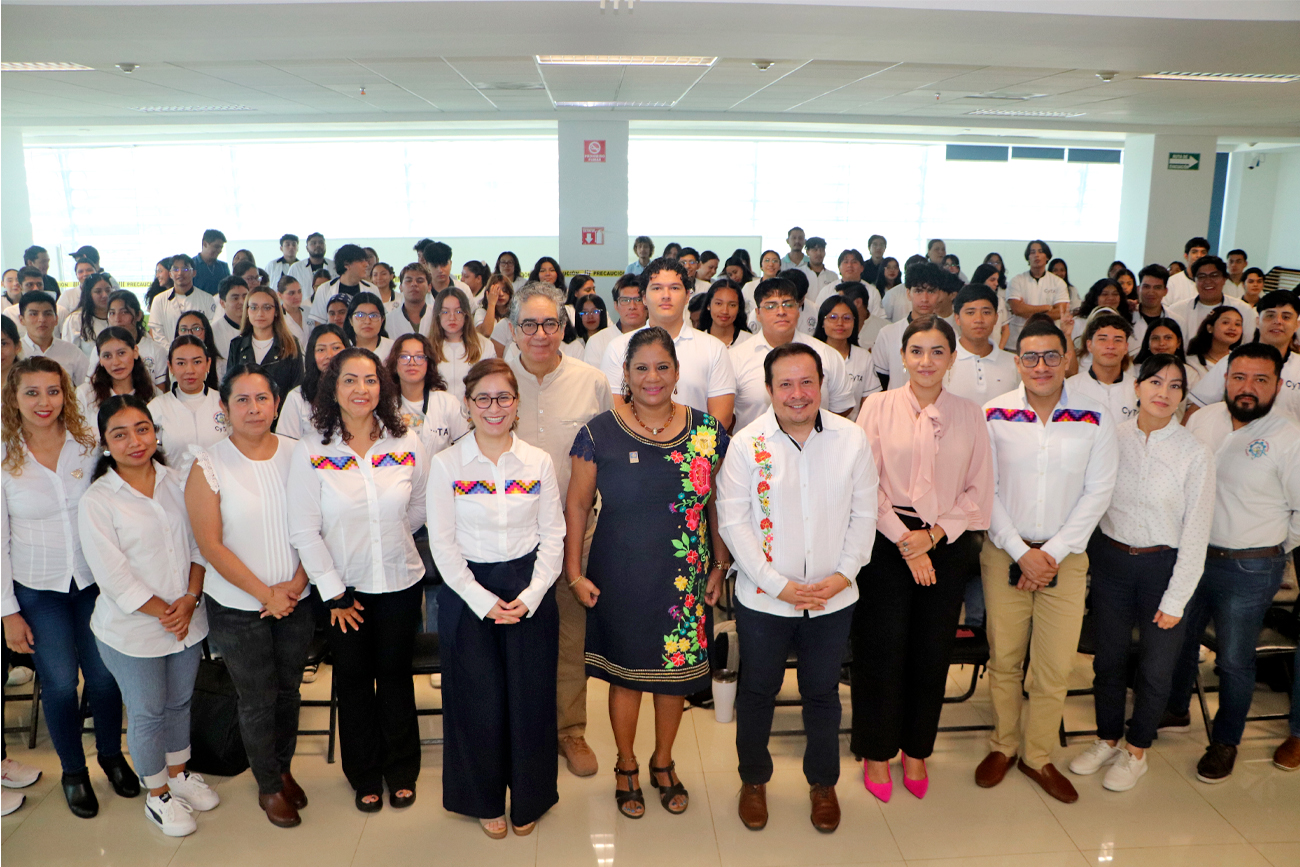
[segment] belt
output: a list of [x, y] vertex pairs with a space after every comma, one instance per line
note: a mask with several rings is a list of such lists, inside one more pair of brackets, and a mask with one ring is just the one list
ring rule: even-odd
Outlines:
[[1164, 545], [1160, 545], [1148, 547], [1136, 547], [1127, 545], [1112, 538], [1103, 533], [1099, 533], [1104, 540], [1113, 547], [1133, 556], [1173, 550], [1170, 546]]
[[1207, 558], [1230, 559], [1236, 560], [1266, 558], [1280, 556], [1285, 552], [1281, 544], [1272, 546], [1242, 549], [1232, 549], [1213, 546], [1207, 546], [1206, 554]]
[[1032, 549], [1041, 549], [1046, 542], [1030, 541], [1031, 542], [1026, 542], [1027, 546]]

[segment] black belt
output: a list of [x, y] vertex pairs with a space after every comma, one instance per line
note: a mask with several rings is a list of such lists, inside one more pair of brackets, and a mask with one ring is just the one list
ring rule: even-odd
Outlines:
[[1245, 559], [1256, 559], [1280, 556], [1285, 552], [1281, 544], [1272, 546], [1241, 549], [1231, 549], [1212, 546], [1208, 546], [1206, 553], [1207, 558], [1240, 560]]
[[1128, 545], [1114, 539], [1103, 533], [1099, 533], [1102, 539], [1113, 547], [1133, 556], [1173, 550], [1172, 546], [1161, 545], [1146, 547], [1137, 547]]

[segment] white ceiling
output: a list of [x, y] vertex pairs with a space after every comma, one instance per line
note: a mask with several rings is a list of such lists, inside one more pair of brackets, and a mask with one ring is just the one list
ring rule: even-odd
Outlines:
[[[1060, 11], [1066, 4], [931, 2], [937, 9], [880, 0], [840, 0], [839, 4], [638, 1], [633, 10], [601, 11], [597, 0], [507, 0], [488, 2], [166, 3], [135, 5], [99, 0], [89, 5], [0, 4], [0, 53], [5, 61], [73, 61], [96, 67], [92, 72], [4, 73], [0, 78], [0, 121], [32, 130], [126, 125], [154, 128], [217, 122], [245, 125], [550, 119], [610, 111], [635, 119], [793, 121], [988, 130], [1010, 128], [1068, 133], [1182, 131], [1249, 140], [1300, 142], [1300, 84], [1237, 84], [1139, 80], [1138, 74], [1162, 70], [1300, 74], [1300, 3], [1185, 3], [1201, 20], [1095, 14], [1115, 4], [1097, 2], [1087, 15], [970, 10], [969, 6]], [[537, 53], [624, 54], [669, 53], [720, 56], [713, 68], [537, 66]], [[1084, 113], [1075, 119], [1049, 120], [971, 116], [979, 108]], [[565, 100], [663, 103], [655, 109], [555, 109]], [[141, 113], [141, 106], [245, 106], [251, 111], [197, 114]], [[1205, 20], [1217, 7], [1225, 19], [1247, 6], [1256, 17], [1266, 8], [1275, 20]], [[1024, 101], [978, 99], [989, 94], [1044, 94]], [[121, 61], [140, 64], [130, 76], [115, 67]], [[754, 60], [774, 60], [767, 72], [754, 68]], [[1096, 77], [1102, 69], [1117, 73], [1109, 84]], [[1156, 8], [1136, 0], [1128, 7]]]

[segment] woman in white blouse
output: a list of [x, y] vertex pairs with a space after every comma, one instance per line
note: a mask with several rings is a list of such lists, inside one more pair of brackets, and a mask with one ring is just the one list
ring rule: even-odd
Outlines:
[[141, 781], [150, 789], [144, 811], [148, 820], [168, 836], [185, 836], [197, 829], [191, 812], [212, 810], [220, 800], [198, 775], [185, 770], [190, 754], [190, 704], [201, 655], [199, 644], [209, 631], [201, 600], [205, 567], [190, 530], [180, 478], [160, 460], [156, 428], [145, 403], [134, 395], [117, 395], [105, 401], [97, 424], [103, 452], [95, 468], [91, 485], [79, 504], [79, 530], [85, 558], [101, 591], [90, 623], [100, 654], [119, 685], [128, 715], [128, 744]]
[[[518, 836], [530, 833], [541, 816], [557, 802], [556, 700], [555, 685], [560, 621], [553, 586], [561, 567], [565, 526], [553, 463], [547, 453], [516, 438], [518, 383], [509, 366], [500, 359], [487, 359], [473, 366], [466, 379], [466, 403], [474, 431], [431, 462], [427, 498], [431, 548], [444, 582], [438, 613], [443, 665], [444, 738], [443, 787], [445, 809], [478, 818], [486, 834], [496, 840], [507, 836], [506, 799], [509, 790], [510, 824]], [[505, 756], [493, 754], [496, 744], [509, 751]]]
[[292, 388], [283, 399], [276, 433], [295, 439], [301, 439], [303, 432], [312, 429], [312, 406], [322, 374], [334, 357], [350, 345], [349, 339], [340, 325], [322, 324], [314, 328], [308, 341], [304, 357], [305, 367], [301, 385]]
[[350, 344], [373, 352], [379, 359], [381, 364], [386, 361], [391, 350], [393, 343], [386, 330], [387, 308], [378, 296], [369, 292], [358, 292], [350, 302], [344, 326]]
[[276, 288], [283, 307], [285, 323], [291, 334], [298, 342], [301, 347], [306, 344], [305, 323], [304, 315], [302, 310], [303, 292], [301, 285], [297, 279], [285, 274], [280, 277], [279, 282]]
[[[1170, 693], [1175, 665], [1184, 641], [1183, 610], [1201, 579], [1215, 501], [1215, 462], [1208, 448], [1176, 421], [1175, 414], [1186, 394], [1187, 374], [1183, 363], [1173, 356], [1161, 353], [1144, 360], [1134, 385], [1139, 405], [1137, 418], [1118, 424], [1119, 470], [1111, 502], [1087, 548], [1091, 572], [1091, 613], [1095, 620], [1097, 651], [1093, 665], [1098, 740], [1070, 763], [1071, 773], [1089, 775], [1110, 764], [1102, 785], [1111, 791], [1128, 791], [1148, 769], [1145, 751], [1150, 748]], [[1134, 705], [1124, 747], [1126, 690], [1132, 629], [1140, 629]]]
[[295, 441], [271, 432], [279, 403], [278, 386], [262, 366], [244, 363], [228, 370], [221, 389], [221, 406], [231, 426], [230, 436], [204, 449], [193, 447], [198, 471], [191, 472], [186, 485], [186, 502], [197, 544], [209, 566], [205, 586], [211, 641], [225, 660], [239, 695], [239, 722], [243, 742], [259, 791], [258, 801], [271, 823], [281, 827], [294, 827], [302, 822], [298, 812], [308, 801], [289, 769], [297, 741], [301, 676], [316, 623], [309, 604], [300, 604], [307, 594], [308, 579], [288, 536], [287, 480]]
[[127, 290], [118, 290], [109, 295], [108, 310], [108, 325], [123, 328], [136, 337], [136, 347], [142, 361], [152, 377], [157, 390], [165, 390], [167, 383], [167, 347], [151, 338], [143, 325], [143, 311], [138, 297], [134, 292]]
[[414, 529], [424, 524], [427, 465], [417, 433], [401, 421], [399, 392], [372, 351], [353, 347], [335, 357], [319, 381], [312, 429], [303, 433], [292, 459], [288, 486], [290, 539], [321, 599], [331, 611], [327, 635], [333, 653], [343, 771], [354, 789], [356, 809], [369, 813], [381, 810], [383, 785], [387, 783], [393, 808], [412, 805], [420, 766], [420, 748], [411, 665], [420, 614], [424, 566], [411, 537]]
[[76, 307], [62, 323], [62, 338], [84, 352], [89, 357], [94, 355], [97, 336], [109, 326], [108, 315], [109, 296], [114, 290], [111, 276], [103, 272], [96, 272], [87, 276], [80, 286], [79, 299]]
[[433, 348], [438, 372], [447, 384], [448, 391], [459, 401], [465, 394], [464, 379], [470, 368], [482, 358], [488, 355], [488, 343], [471, 325], [468, 318], [472, 309], [465, 294], [455, 287], [449, 287], [436, 295], [428, 331], [429, 340]]
[[211, 360], [203, 341], [192, 335], [181, 335], [170, 346], [168, 362], [172, 388], [149, 401], [149, 409], [159, 428], [162, 450], [183, 485], [194, 459], [190, 446], [207, 447], [225, 438], [229, 432], [226, 415], [221, 406], [217, 389], [207, 385]]
[[858, 319], [860, 311], [848, 298], [837, 295], [828, 298], [822, 304], [818, 312], [813, 337], [824, 342], [841, 355], [844, 360], [847, 375], [851, 385], [854, 404], [847, 417], [855, 420], [866, 396], [881, 391], [881, 384], [873, 366], [871, 352], [858, 344], [858, 334], [862, 324]]
[[140, 356], [134, 336], [124, 328], [109, 327], [100, 332], [94, 343], [97, 354], [97, 362], [88, 381], [78, 387], [76, 394], [84, 418], [94, 419], [101, 404], [112, 395], [133, 394], [148, 402], [155, 394], [153, 378]]
[[96, 458], [95, 437], [72, 397], [70, 376], [52, 359], [36, 356], [16, 361], [3, 389], [3, 483], [0, 487], [0, 521], [3, 525], [2, 605], [5, 640], [11, 652], [34, 654], [47, 728], [61, 765], [63, 793], [74, 815], [89, 819], [98, 813], [98, 802], [91, 784], [82, 742], [82, 719], [78, 699], [78, 673], [84, 677], [94, 720], [98, 760], [119, 795], [132, 798], [139, 794], [139, 782], [121, 751], [121, 696], [116, 682], [104, 664], [91, 634], [90, 621], [99, 589], [82, 554], [77, 523], [77, 507], [88, 485]]

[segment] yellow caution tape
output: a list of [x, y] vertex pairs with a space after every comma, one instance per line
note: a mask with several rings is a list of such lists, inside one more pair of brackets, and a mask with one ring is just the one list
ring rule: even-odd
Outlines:
[[626, 273], [625, 270], [590, 270], [579, 269], [575, 270], [564, 270], [562, 274], [566, 277], [572, 277], [579, 274], [586, 274], [595, 277], [619, 277]]

